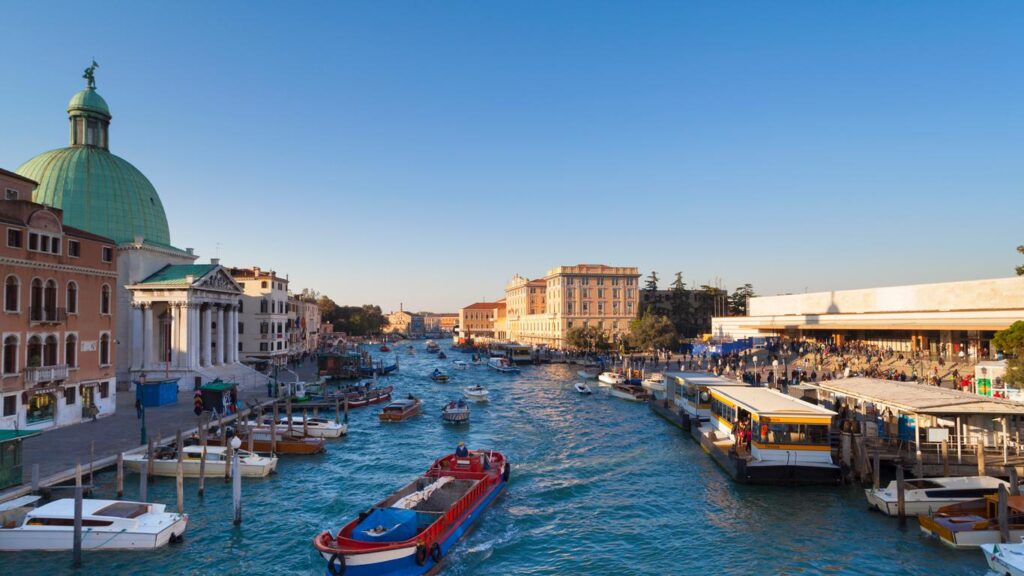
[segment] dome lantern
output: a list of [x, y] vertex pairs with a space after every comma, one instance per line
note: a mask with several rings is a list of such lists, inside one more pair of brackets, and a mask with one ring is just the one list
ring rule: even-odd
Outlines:
[[94, 60], [82, 76], [86, 79], [86, 88], [75, 94], [69, 102], [67, 110], [70, 124], [70, 146], [95, 146], [109, 150], [109, 126], [111, 115], [107, 103], [96, 91], [94, 72], [98, 65]]

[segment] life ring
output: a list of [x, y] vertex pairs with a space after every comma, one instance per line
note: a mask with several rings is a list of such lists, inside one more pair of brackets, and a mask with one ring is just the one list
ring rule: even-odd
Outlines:
[[502, 473], [502, 477], [503, 481], [508, 482], [508, 481], [510, 477], [510, 463], [506, 462], [504, 465], [504, 468]]
[[333, 576], [342, 576], [346, 571], [344, 556], [336, 553], [329, 558], [327, 565], [327, 572]]
[[415, 559], [416, 564], [420, 566], [424, 566], [427, 556], [427, 549], [423, 543], [419, 543], [416, 548]]
[[435, 542], [432, 545], [430, 549], [430, 554], [431, 558], [435, 563], [439, 563], [443, 556], [439, 544]]

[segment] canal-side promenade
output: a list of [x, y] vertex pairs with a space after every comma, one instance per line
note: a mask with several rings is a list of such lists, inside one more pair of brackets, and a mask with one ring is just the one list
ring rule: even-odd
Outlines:
[[[134, 392], [119, 392], [117, 399], [117, 411], [110, 416], [75, 426], [59, 428], [24, 440], [23, 467], [23, 484], [0, 492], [0, 502], [28, 493], [31, 489], [33, 467], [38, 465], [40, 486], [61, 483], [72, 477], [76, 464], [81, 463], [85, 472], [89, 469], [90, 453], [96, 469], [113, 463], [118, 453], [141, 447], [141, 420], [137, 417]], [[164, 441], [173, 440], [177, 432], [187, 433], [197, 427], [198, 420], [193, 411], [191, 386], [181, 385], [176, 404], [147, 409], [145, 417], [148, 437], [154, 439], [158, 437]], [[239, 398], [244, 404], [249, 405], [267, 401], [267, 388], [255, 380], [239, 383]], [[302, 377], [310, 377], [316, 365], [308, 362], [299, 372]], [[291, 374], [282, 373], [281, 382], [291, 380]]]

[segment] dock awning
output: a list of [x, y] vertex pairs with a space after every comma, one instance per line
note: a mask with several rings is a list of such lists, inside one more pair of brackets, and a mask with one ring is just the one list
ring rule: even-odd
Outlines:
[[990, 398], [962, 391], [909, 382], [903, 382], [861, 377], [854, 377], [815, 383], [822, 390], [874, 403], [894, 407], [902, 412], [933, 415], [983, 415], [1002, 416], [1007, 415], [1024, 416], [1024, 404], [1001, 399]]
[[23, 439], [41, 434], [41, 431], [13, 430], [0, 430], [0, 443]]

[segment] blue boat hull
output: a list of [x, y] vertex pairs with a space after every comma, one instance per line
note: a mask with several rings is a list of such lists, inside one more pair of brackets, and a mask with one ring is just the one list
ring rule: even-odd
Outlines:
[[[435, 562], [428, 556], [423, 566], [418, 565], [415, 560], [415, 548], [410, 548], [407, 553], [398, 558], [370, 564], [347, 565], [344, 570], [344, 576], [420, 576], [433, 573], [438, 569], [450, 551], [473, 527], [482, 515], [505, 490], [507, 482], [503, 480], [472, 510], [458, 527], [443, 541], [439, 543], [441, 558], [440, 562]], [[324, 574], [331, 576], [331, 572], [327, 570]]]

